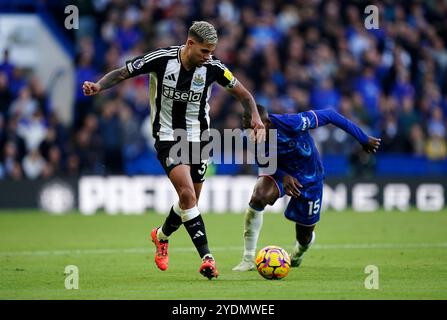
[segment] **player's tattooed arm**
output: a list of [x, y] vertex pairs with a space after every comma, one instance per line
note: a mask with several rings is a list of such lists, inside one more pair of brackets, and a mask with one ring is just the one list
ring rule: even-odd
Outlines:
[[101, 90], [104, 90], [116, 85], [117, 84], [124, 80], [129, 78], [131, 76], [130, 75], [126, 66], [114, 70], [108, 73], [102, 78], [97, 83], [101, 86]]
[[99, 81], [95, 83], [87, 81], [85, 81], [83, 85], [83, 89], [84, 95], [89, 96], [94, 95], [100, 92], [116, 85], [126, 79], [130, 78], [131, 76], [128, 71], [126, 66], [113, 70], [102, 77]]
[[250, 99], [244, 98], [246, 99], [244, 99], [240, 101], [242, 105], [244, 110], [243, 115], [243, 128], [247, 129], [251, 127], [251, 114]]
[[258, 141], [265, 141], [265, 136], [266, 136], [264, 124], [263, 123], [258, 112], [255, 100], [249, 91], [239, 82], [237, 82], [236, 86], [230, 90], [231, 94], [237, 98], [240, 102], [244, 110], [243, 115], [243, 128], [250, 128], [254, 129], [253, 134], [251, 137], [252, 140], [256, 139]]

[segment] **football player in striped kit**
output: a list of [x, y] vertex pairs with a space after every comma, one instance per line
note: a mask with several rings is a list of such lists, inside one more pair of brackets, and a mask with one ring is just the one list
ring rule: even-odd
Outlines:
[[[252, 140], [265, 141], [266, 134], [253, 97], [246, 89], [219, 60], [212, 55], [216, 47], [218, 39], [216, 29], [207, 21], [195, 21], [190, 28], [185, 45], [158, 49], [154, 51], [127, 61], [125, 66], [108, 73], [97, 82], [84, 81], [83, 90], [85, 95], [94, 95], [115, 85], [126, 79], [143, 74], [150, 75], [150, 99], [153, 134], [158, 158], [178, 194], [179, 201], [174, 203], [163, 225], [152, 230], [151, 237], [156, 248], [155, 261], [160, 270], [168, 270], [168, 237], [183, 224], [188, 232], [202, 260], [199, 272], [210, 280], [218, 275], [216, 264], [208, 246], [204, 222], [197, 206], [209, 158], [192, 159], [199, 153], [190, 151], [197, 145], [200, 151], [207, 143], [202, 137], [209, 131], [210, 124], [208, 100], [211, 94], [212, 83], [216, 82], [222, 86], [240, 102], [244, 109], [244, 123], [249, 123], [252, 130]], [[179, 142], [177, 132], [183, 131], [186, 137], [189, 161], [176, 162], [170, 154], [171, 148]]]

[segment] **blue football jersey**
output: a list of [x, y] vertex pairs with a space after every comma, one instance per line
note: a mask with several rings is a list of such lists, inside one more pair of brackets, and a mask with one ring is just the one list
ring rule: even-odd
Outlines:
[[324, 170], [320, 155], [308, 130], [331, 123], [344, 130], [356, 138], [362, 144], [368, 143], [368, 136], [356, 125], [332, 109], [325, 109], [323, 110], [313, 110], [295, 114], [268, 114], [272, 124], [270, 128], [277, 130], [277, 146], [269, 145], [269, 151], [270, 155], [276, 151], [277, 155], [277, 168], [276, 176], [282, 177], [286, 174], [293, 176], [304, 186], [320, 182], [324, 179]]

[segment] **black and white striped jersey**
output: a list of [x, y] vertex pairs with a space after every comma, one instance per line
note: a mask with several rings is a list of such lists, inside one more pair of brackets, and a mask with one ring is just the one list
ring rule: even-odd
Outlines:
[[214, 57], [208, 62], [189, 71], [182, 66], [180, 58], [180, 49], [184, 46], [174, 46], [158, 49], [150, 53], [135, 58], [126, 62], [127, 68], [131, 76], [143, 74], [150, 74], [150, 93], [151, 117], [154, 139], [161, 141], [174, 141], [173, 130], [178, 129], [186, 129], [188, 141], [193, 142], [199, 142], [202, 132], [209, 130], [210, 124], [208, 101], [211, 93], [212, 84], [216, 82], [225, 88], [232, 88], [236, 85], [237, 81], [230, 71], [226, 68], [224, 64]]

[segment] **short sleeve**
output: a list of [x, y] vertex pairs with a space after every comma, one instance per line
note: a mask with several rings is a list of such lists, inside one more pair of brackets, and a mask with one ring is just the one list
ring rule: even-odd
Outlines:
[[160, 49], [153, 52], [140, 56], [138, 56], [130, 60], [126, 61], [126, 66], [129, 73], [131, 77], [143, 74], [147, 74], [151, 72], [156, 71], [157, 67], [157, 62], [159, 65], [159, 60], [164, 56], [162, 51]]
[[235, 87], [237, 83], [237, 80], [229, 69], [219, 60], [214, 57], [212, 57], [212, 59], [209, 63], [212, 69], [215, 74], [217, 83], [224, 87], [228, 89], [231, 89]]

